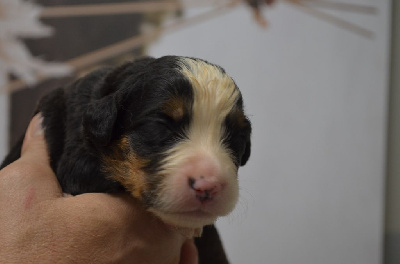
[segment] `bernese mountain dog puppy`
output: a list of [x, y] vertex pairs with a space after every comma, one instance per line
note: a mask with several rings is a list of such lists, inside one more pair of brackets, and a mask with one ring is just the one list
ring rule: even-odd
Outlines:
[[[64, 193], [75, 195], [91, 192], [102, 192], [109, 193], [128, 192], [148, 209], [167, 224], [186, 231], [187, 236], [199, 236], [204, 226], [201, 236], [195, 239], [201, 264], [223, 264], [228, 262], [216, 229], [212, 225], [218, 217], [226, 215], [232, 211], [238, 199], [238, 167], [246, 163], [250, 155], [250, 143], [251, 125], [244, 112], [242, 96], [236, 84], [221, 67], [196, 58], [166, 56], [158, 59], [147, 57], [128, 63], [116, 68], [102, 68], [76, 81], [72, 85], [54, 90], [40, 100], [36, 113], [40, 112], [43, 117], [43, 126], [50, 156], [50, 163], [57, 176]], [[5, 166], [20, 157], [22, 139], [6, 158], [1, 167]]]

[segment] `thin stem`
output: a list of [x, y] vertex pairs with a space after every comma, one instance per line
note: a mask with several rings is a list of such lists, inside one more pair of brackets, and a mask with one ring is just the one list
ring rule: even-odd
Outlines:
[[[221, 15], [231, 9], [242, 1], [238, 0], [232, 0], [234, 1], [229, 1], [211, 10], [187, 19], [182, 19], [175, 23], [152, 31], [135, 36], [109, 46], [90, 52], [67, 61], [66, 64], [71, 65], [76, 72], [97, 63], [120, 55], [143, 45], [149, 42], [161, 34], [173, 32], [202, 22]], [[23, 80], [18, 79], [7, 84], [0, 92], [8, 92], [20, 90], [27, 86]], [[39, 82], [52, 78], [49, 76], [40, 75], [37, 77]]]
[[345, 29], [354, 33], [370, 39], [373, 38], [374, 34], [371, 30], [361, 27], [352, 23], [336, 17], [332, 15], [311, 7], [303, 3], [307, 1], [308, 0], [285, 0], [289, 3], [292, 4], [304, 12], [321, 20], [323, 20], [339, 27]]
[[[182, 2], [175, 0], [167, 0], [163, 1], [149, 1], [143, 2], [121, 3], [108, 3], [102, 4], [80, 5], [57, 6], [44, 8], [41, 13], [41, 18], [55, 18], [66, 17], [89, 16], [114, 15], [162, 11], [169, 11], [180, 10], [191, 7], [207, 7], [215, 5], [218, 1], [204, 0], [195, 0]], [[219, 2], [227, 2], [223, 1], [219, 0]]]
[[313, 7], [317, 7], [326, 8], [342, 11], [351, 12], [361, 13], [365, 14], [374, 15], [378, 13], [378, 9], [376, 7], [367, 5], [353, 4], [341, 2], [336, 2], [324, 0], [302, 0], [303, 3], [308, 3], [312, 4]]

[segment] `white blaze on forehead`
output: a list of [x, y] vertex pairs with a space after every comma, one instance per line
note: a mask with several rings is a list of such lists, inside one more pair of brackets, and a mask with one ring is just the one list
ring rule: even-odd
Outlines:
[[195, 141], [200, 140], [204, 143], [212, 144], [221, 143], [224, 135], [223, 126], [223, 122], [236, 103], [240, 95], [239, 91], [233, 81], [228, 75], [224, 73], [216, 66], [207, 63], [203, 61], [183, 58], [180, 71], [187, 77], [193, 88], [194, 99], [192, 109], [192, 118], [190, 128], [187, 135], [189, 139]]
[[[180, 140], [177, 144], [167, 151], [161, 167], [160, 175], [165, 176], [161, 182], [153, 211], [168, 223], [178, 226], [197, 227], [212, 223], [219, 216], [225, 215], [232, 211], [238, 198], [237, 168], [230, 151], [223, 143], [225, 135], [224, 124], [226, 117], [235, 106], [240, 97], [240, 93], [232, 79], [218, 68], [203, 61], [184, 58], [181, 62], [179, 71], [190, 81], [193, 89], [193, 101], [190, 124], [185, 133], [185, 139]], [[197, 208], [187, 208], [187, 203], [184, 199], [194, 199], [188, 194], [191, 190], [188, 183], [191, 176], [185, 169], [195, 165], [198, 160], [207, 160], [206, 166], [213, 167], [214, 175], [204, 175], [205, 177], [209, 176], [224, 187], [210, 205], [203, 208], [210, 216], [198, 219], [181, 216], [179, 212]], [[189, 173], [204, 173], [195, 171]]]

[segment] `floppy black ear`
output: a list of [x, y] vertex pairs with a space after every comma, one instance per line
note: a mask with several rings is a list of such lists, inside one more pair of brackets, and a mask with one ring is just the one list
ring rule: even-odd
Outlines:
[[249, 138], [246, 143], [246, 145], [244, 153], [241, 158], [241, 161], [240, 166], [244, 166], [247, 162], [250, 156], [251, 152], [251, 142], [250, 138]]
[[247, 117], [245, 120], [245, 121], [247, 124], [246, 141], [245, 150], [241, 158], [240, 166], [244, 166], [247, 162], [250, 156], [251, 152], [251, 141], [252, 127], [251, 123]]
[[114, 95], [108, 95], [98, 100], [94, 101], [89, 105], [87, 110], [83, 117], [83, 132], [86, 139], [99, 146], [106, 146], [110, 141], [112, 137], [115, 125], [116, 120], [118, 115], [118, 110], [116, 104]]
[[94, 91], [93, 95], [95, 99], [90, 103], [86, 112], [83, 117], [83, 128], [84, 136], [91, 142], [98, 146], [105, 146], [109, 144], [116, 129], [116, 122], [118, 117], [118, 113], [125, 96], [134, 89], [133, 83], [135, 79], [143, 70], [148, 64], [155, 60], [153, 57], [144, 57], [131, 62], [129, 62], [113, 70], [107, 74], [103, 74], [104, 79], [97, 85], [99, 85], [98, 89]]

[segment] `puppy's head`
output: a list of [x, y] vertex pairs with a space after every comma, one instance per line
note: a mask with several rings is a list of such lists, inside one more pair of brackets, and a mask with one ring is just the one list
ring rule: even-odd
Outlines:
[[89, 108], [84, 118], [83, 126], [86, 137], [96, 148], [102, 157], [103, 169], [108, 176], [119, 182], [135, 197], [141, 200], [147, 208], [169, 224], [182, 227], [196, 228], [213, 223], [217, 217], [228, 214], [235, 206], [238, 196], [238, 182], [237, 175], [238, 167], [245, 164], [250, 155], [250, 141], [251, 125], [244, 113], [241, 94], [234, 82], [220, 67], [198, 59], [168, 56], [157, 59], [148, 58], [127, 64], [109, 74]]

